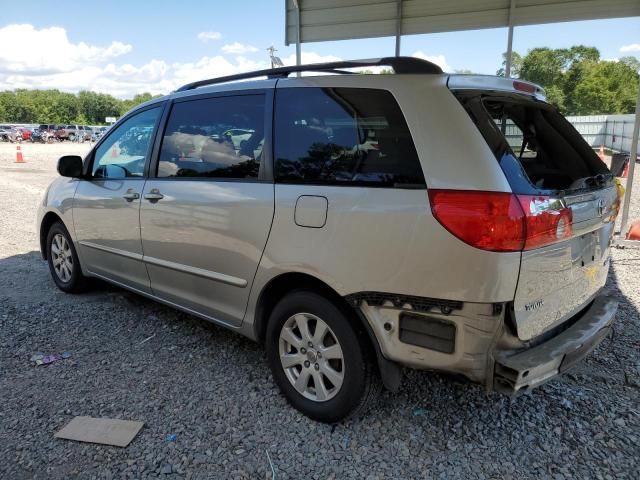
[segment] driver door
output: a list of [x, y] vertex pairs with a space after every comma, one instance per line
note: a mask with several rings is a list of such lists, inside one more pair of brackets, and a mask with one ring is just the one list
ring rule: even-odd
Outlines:
[[90, 155], [87, 178], [80, 181], [74, 197], [73, 212], [74, 226], [79, 247], [79, 253], [83, 268], [86, 272], [150, 294], [149, 278], [143, 260], [139, 218], [140, 200], [145, 181], [145, 167], [149, 160], [154, 136], [163, 108], [162, 103], [134, 114], [112, 130]]

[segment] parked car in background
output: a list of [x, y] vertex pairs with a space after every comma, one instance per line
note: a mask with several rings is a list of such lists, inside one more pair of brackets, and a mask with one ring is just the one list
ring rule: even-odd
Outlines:
[[[529, 390], [568, 370], [596, 347], [611, 331], [618, 302], [603, 291], [610, 265], [610, 247], [620, 203], [617, 184], [604, 163], [537, 86], [525, 81], [498, 77], [447, 74], [428, 61], [397, 56], [377, 61], [342, 62], [262, 71], [229, 78], [215, 79], [186, 85], [170, 95], [144, 103], [122, 117], [84, 158], [69, 155], [58, 160], [59, 174], [39, 204], [38, 223], [41, 250], [56, 285], [65, 292], [77, 292], [87, 285], [87, 276], [100, 278], [236, 331], [264, 344], [273, 378], [290, 404], [314, 419], [331, 423], [365, 410], [382, 384], [396, 391], [403, 377], [401, 367], [443, 371], [464, 376], [491, 391], [514, 393]], [[287, 78], [288, 74], [301, 69], [335, 71], [357, 66], [393, 66], [396, 75], [325, 75]], [[499, 122], [512, 122], [520, 132], [518, 148], [509, 146]], [[266, 81], [249, 79], [272, 74]]]
[[46, 131], [42, 132], [39, 128], [35, 128], [32, 132], [30, 137], [30, 141], [33, 143], [47, 143], [47, 138]]
[[41, 133], [48, 132], [52, 134], [54, 134], [59, 128], [57, 125], [53, 124], [40, 124], [37, 128]]
[[22, 134], [15, 126], [4, 124], [6, 125], [0, 125], [0, 141], [9, 142], [13, 143], [21, 140]]
[[79, 125], [77, 129], [77, 134], [76, 141], [84, 142], [85, 141], [91, 141], [91, 140], [93, 136], [93, 131], [91, 127], [84, 125]]
[[61, 140], [65, 140], [74, 141], [79, 138], [81, 139], [84, 137], [85, 133], [84, 127], [80, 125], [63, 125], [57, 132], [57, 137]]
[[97, 139], [99, 139], [108, 131], [109, 127], [107, 126], [101, 126], [99, 127], [95, 127], [94, 130], [96, 138]]
[[32, 132], [32, 130], [26, 127], [19, 127], [16, 129], [20, 132], [20, 136], [22, 141], [26, 141], [30, 139]]

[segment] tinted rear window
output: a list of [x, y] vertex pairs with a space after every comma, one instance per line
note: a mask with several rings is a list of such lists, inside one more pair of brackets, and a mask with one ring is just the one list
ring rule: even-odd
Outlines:
[[346, 88], [284, 88], [276, 91], [275, 135], [276, 181], [284, 183], [300, 183], [342, 185], [365, 185], [385, 187], [425, 187], [425, 181], [415, 147], [404, 117], [395, 99], [388, 91], [372, 89]]

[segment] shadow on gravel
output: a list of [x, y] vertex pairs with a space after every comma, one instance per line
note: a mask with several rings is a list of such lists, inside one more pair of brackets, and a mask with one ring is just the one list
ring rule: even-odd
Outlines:
[[[607, 287], [621, 301], [613, 338], [606, 339], [577, 369], [527, 394], [512, 398], [495, 394], [487, 395], [482, 388], [440, 374], [407, 370], [399, 393], [384, 392], [375, 407], [364, 417], [333, 426], [314, 423], [287, 405], [271, 378], [262, 347], [230, 331], [99, 281], [86, 294], [68, 295], [59, 291], [49, 277], [48, 267], [37, 251], [0, 259], [0, 393], [0, 417], [6, 428], [0, 429], [0, 478], [34, 477], [62, 478], [82, 476], [153, 476], [169, 472], [183, 476], [189, 471], [196, 477], [270, 478], [271, 466], [264, 453], [268, 451], [278, 478], [426, 478], [542, 478], [595, 477], [638, 478], [637, 459], [640, 453], [640, 423], [638, 377], [638, 310], [622, 291], [640, 295], [638, 281], [639, 258], [620, 259], [611, 270]], [[52, 434], [77, 415], [144, 420], [145, 428], [127, 449], [53, 440]], [[36, 367], [28, 360], [35, 352], [56, 353], [70, 350], [74, 356], [45, 367]], [[178, 441], [165, 440], [174, 433]]]

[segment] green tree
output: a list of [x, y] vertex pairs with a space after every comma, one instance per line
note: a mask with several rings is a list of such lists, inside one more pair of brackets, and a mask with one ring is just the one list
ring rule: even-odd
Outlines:
[[565, 49], [533, 48], [522, 59], [518, 77], [540, 85], [545, 89], [548, 101], [556, 105], [564, 114], [577, 114], [630, 113], [634, 111], [635, 100], [637, 93], [640, 63], [635, 57], [624, 57], [618, 61], [609, 61], [601, 60], [599, 51], [593, 47], [580, 45]]
[[[520, 75], [520, 70], [522, 66], [522, 57], [518, 52], [512, 51], [510, 74], [511, 78], [518, 78]], [[496, 73], [497, 76], [506, 77], [506, 72], [507, 54], [506, 52], [502, 54], [503, 61], [502, 62], [502, 66]]]
[[619, 61], [602, 61], [597, 63], [591, 62], [585, 66], [583, 76], [580, 82], [576, 85], [573, 98], [573, 113], [581, 115], [604, 113], [630, 113], [634, 111], [637, 95], [639, 80], [639, 74], [626, 63]]
[[117, 117], [139, 104], [154, 98], [149, 92], [136, 95], [133, 99], [118, 99], [110, 95], [88, 91], [82, 91], [77, 94], [68, 93], [53, 89], [49, 90], [34, 90], [18, 89], [20, 90], [0, 92], [0, 122], [31, 123], [88, 124], [104, 124], [107, 116]]
[[119, 114], [121, 115], [125, 113], [132, 108], [140, 104], [155, 98], [154, 96], [147, 92], [140, 94], [136, 95], [130, 100], [124, 100], [119, 106], [119, 110], [120, 108]]

